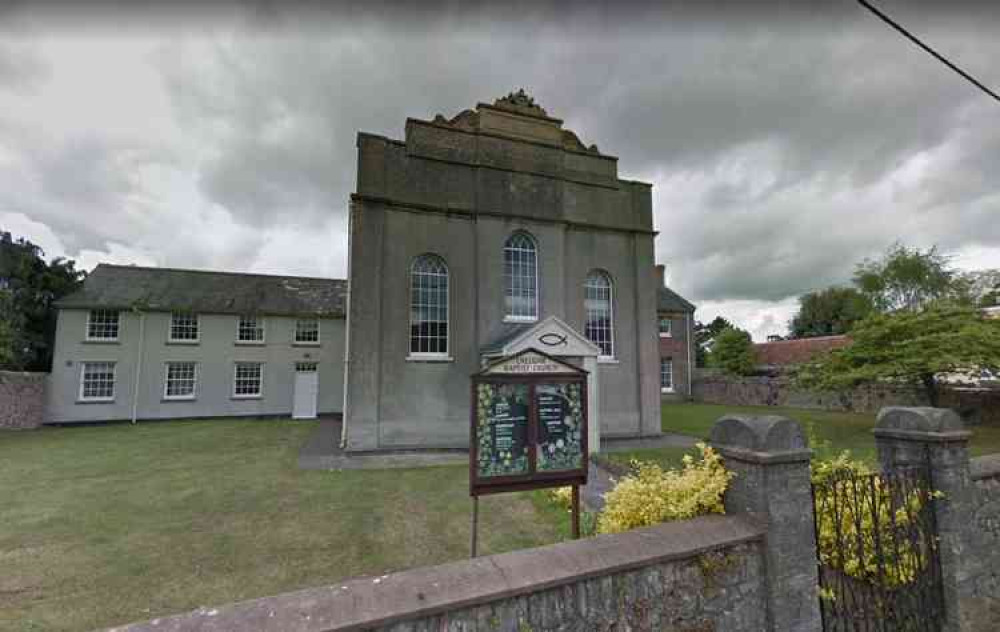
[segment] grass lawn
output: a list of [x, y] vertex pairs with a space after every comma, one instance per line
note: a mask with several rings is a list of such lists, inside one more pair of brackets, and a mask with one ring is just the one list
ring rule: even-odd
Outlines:
[[[874, 463], [876, 458], [872, 429], [875, 423], [875, 414], [838, 412], [806, 409], [771, 407], [732, 406], [688, 403], [664, 403], [661, 408], [663, 431], [685, 434], [701, 438], [707, 438], [715, 421], [725, 413], [736, 413], [762, 415], [784, 415], [801, 422], [809, 436], [811, 444], [820, 456], [831, 456], [843, 450], [849, 450], [857, 457]], [[984, 425], [971, 428], [973, 435], [970, 447], [973, 456], [1000, 452], [1000, 426]], [[664, 458], [673, 458], [668, 453]]]
[[[297, 452], [316, 422], [224, 420], [171, 422], [67, 428], [0, 434], [0, 630], [85, 630], [337, 581], [341, 579], [460, 559], [468, 556], [470, 512], [466, 466], [383, 471], [298, 471]], [[487, 554], [553, 542], [567, 537], [568, 520], [536, 493], [484, 496], [480, 502], [480, 551]]]

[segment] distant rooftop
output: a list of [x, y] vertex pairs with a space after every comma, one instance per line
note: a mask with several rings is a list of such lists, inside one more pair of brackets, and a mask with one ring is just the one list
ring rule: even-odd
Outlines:
[[757, 365], [774, 366], [785, 366], [798, 364], [809, 361], [819, 354], [849, 345], [851, 340], [845, 335], [837, 335], [757, 343], [752, 345]]
[[693, 313], [697, 307], [666, 286], [658, 287], [657, 306], [658, 311], [669, 311]]
[[127, 266], [100, 264], [88, 276], [82, 288], [55, 303], [58, 308], [106, 308], [127, 309], [138, 305], [149, 311], [166, 311], [181, 310], [205, 313], [237, 314], [252, 313], [264, 315], [345, 317], [346, 280], [152, 267]]

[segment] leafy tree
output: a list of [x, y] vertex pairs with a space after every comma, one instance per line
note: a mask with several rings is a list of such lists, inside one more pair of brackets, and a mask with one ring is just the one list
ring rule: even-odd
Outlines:
[[819, 359], [799, 367], [795, 378], [801, 387], [824, 390], [840, 390], [860, 384], [884, 381], [911, 384], [923, 388], [932, 406], [939, 405], [939, 377], [946, 373], [978, 373], [984, 370], [996, 372], [1000, 367], [1000, 321], [985, 318], [979, 311], [971, 307], [941, 304], [935, 304], [921, 311], [903, 310], [888, 314], [875, 314], [855, 326], [851, 331], [852, 345], [831, 351]]
[[721, 369], [727, 373], [737, 375], [749, 375], [754, 372], [755, 364], [751, 338], [749, 332], [733, 327], [728, 327], [715, 338], [709, 358], [710, 366]]
[[78, 288], [85, 276], [85, 272], [76, 270], [74, 261], [57, 258], [46, 264], [41, 248], [22, 238], [14, 239], [9, 232], [0, 231], [0, 343], [0, 367], [16, 370], [50, 371], [56, 320], [55, 301]]
[[878, 260], [867, 259], [857, 266], [853, 281], [860, 291], [869, 298], [874, 308], [882, 312], [904, 310], [915, 311], [936, 300], [951, 298], [964, 298], [967, 293], [955, 270], [948, 266], [948, 257], [938, 252], [936, 246], [924, 251], [917, 248], [909, 248], [897, 242]]
[[816, 291], [804, 294], [799, 297], [799, 310], [788, 325], [793, 338], [846, 334], [854, 324], [866, 317], [873, 310], [870, 298], [857, 289], [848, 287], [831, 287], [824, 290]]
[[716, 336], [726, 329], [733, 327], [731, 322], [721, 316], [717, 316], [710, 323], [706, 324], [697, 321], [694, 327], [696, 367], [703, 367], [707, 366], [707, 358]]

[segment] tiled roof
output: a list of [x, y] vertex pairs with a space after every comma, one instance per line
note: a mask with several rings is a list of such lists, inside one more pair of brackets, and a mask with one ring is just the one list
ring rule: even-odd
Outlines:
[[850, 344], [850, 339], [844, 335], [838, 335], [758, 343], [753, 345], [756, 363], [760, 365], [771, 366], [784, 366], [798, 364], [808, 361], [818, 354]]
[[658, 288], [658, 296], [657, 307], [658, 311], [667, 311], [694, 312], [696, 307], [691, 303], [669, 288], [664, 286]]
[[138, 304], [151, 311], [183, 310], [204, 313], [242, 314], [253, 313], [268, 315], [344, 317], [347, 282], [341, 279], [327, 279], [164, 268], [99, 264], [87, 277], [81, 289], [55, 303], [58, 308], [111, 308], [126, 309]]

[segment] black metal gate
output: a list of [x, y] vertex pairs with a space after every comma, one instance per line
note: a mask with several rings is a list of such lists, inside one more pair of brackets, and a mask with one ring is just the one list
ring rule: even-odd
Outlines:
[[934, 496], [925, 469], [913, 469], [884, 474], [861, 474], [849, 471], [833, 474], [813, 486], [820, 583], [820, 604], [825, 632], [940, 632], [943, 610], [937, 536], [933, 508]]

